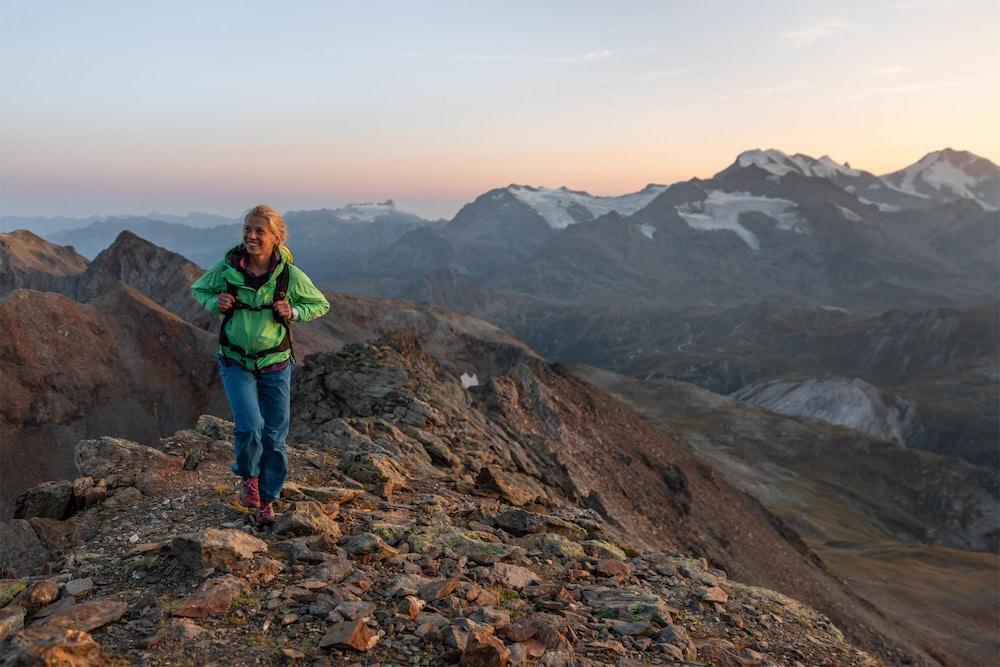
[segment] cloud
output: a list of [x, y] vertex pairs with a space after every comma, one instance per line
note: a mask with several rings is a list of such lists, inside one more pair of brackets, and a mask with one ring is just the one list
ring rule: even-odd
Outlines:
[[902, 73], [914, 71], [913, 67], [901, 65], [893, 64], [891, 65], [886, 65], [858, 72], [852, 78], [873, 77], [882, 77], [891, 76]]
[[791, 46], [800, 46], [811, 43], [828, 36], [832, 35], [845, 33], [853, 28], [851, 24], [841, 21], [831, 21], [786, 32], [782, 34], [782, 38]]
[[750, 89], [743, 91], [743, 94], [754, 97], [767, 97], [800, 90], [809, 86], [807, 82], [800, 81], [790, 83], [758, 88]]
[[627, 77], [627, 81], [633, 83], [644, 83], [662, 80], [681, 76], [689, 72], [689, 68], [674, 68], [668, 69], [653, 70]]
[[515, 62], [538, 63], [577, 64], [607, 60], [613, 56], [613, 52], [609, 50], [598, 50], [572, 56], [539, 56], [515, 54], [471, 55], [465, 55], [459, 56], [459, 60], [470, 62]]
[[967, 0], [899, 0], [893, 4], [895, 9], [904, 11], [928, 8], [950, 10], [964, 6], [968, 4]]
[[963, 82], [955, 80], [946, 80], [944, 81], [927, 81], [891, 86], [868, 88], [869, 92], [881, 94], [892, 94], [916, 92], [941, 89], [955, 87], [963, 85]]

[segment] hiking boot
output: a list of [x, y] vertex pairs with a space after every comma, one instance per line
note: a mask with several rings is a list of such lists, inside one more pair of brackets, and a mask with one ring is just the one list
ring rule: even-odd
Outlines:
[[242, 479], [239, 501], [243, 506], [256, 509], [260, 507], [260, 500], [257, 477], [248, 477]]
[[259, 527], [271, 525], [275, 523], [275, 514], [272, 501], [262, 501], [255, 514], [256, 525]]

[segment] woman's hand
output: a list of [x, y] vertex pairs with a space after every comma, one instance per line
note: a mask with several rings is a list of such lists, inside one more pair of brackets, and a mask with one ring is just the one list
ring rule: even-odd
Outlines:
[[226, 312], [233, 306], [236, 300], [232, 294], [226, 293], [220, 293], [217, 298], [217, 305], [220, 312]]
[[292, 309], [289, 303], [285, 300], [274, 301], [272, 306], [277, 315], [284, 319], [291, 319], [292, 315]]

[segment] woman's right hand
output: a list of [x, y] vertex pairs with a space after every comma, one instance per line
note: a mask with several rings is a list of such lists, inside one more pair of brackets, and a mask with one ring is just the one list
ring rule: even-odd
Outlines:
[[228, 293], [220, 293], [217, 298], [217, 305], [220, 312], [225, 312], [233, 306], [236, 300], [234, 296]]

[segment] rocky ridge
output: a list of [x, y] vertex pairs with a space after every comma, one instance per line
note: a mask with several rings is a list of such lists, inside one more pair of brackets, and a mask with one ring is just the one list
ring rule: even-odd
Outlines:
[[[768, 564], [787, 586], [813, 597], [819, 588], [839, 588], [797, 539], [758, 506], [734, 493], [663, 437], [657, 442], [670, 462], [651, 460], [613, 469], [593, 449], [615, 450], [607, 434], [624, 430], [623, 439], [653, 438], [618, 408], [582, 401], [583, 385], [558, 367], [528, 360], [479, 388], [468, 390], [423, 351], [411, 333], [396, 333], [378, 341], [308, 358], [296, 382], [296, 426], [290, 450], [292, 477], [274, 530], [254, 529], [236, 502], [229, 464], [231, 423], [209, 417], [151, 447], [107, 437], [79, 442], [75, 453], [80, 477], [33, 490], [19, 504], [19, 519], [0, 524], [0, 565], [11, 578], [1, 584], [5, 665], [55, 651], [76, 656], [77, 664], [240, 661], [327, 664], [348, 660], [387, 664], [705, 664], [732, 665], [879, 664], [879, 660], [846, 640], [837, 626], [892, 660], [934, 664], [931, 655], [880, 635], [901, 632], [840, 590], [819, 601], [840, 615], [838, 622], [784, 595], [732, 581], [739, 570], [755, 575]], [[631, 508], [624, 489], [641, 486], [646, 468], [655, 473], [660, 492], [636, 490], [645, 500], [645, 516]], [[593, 442], [591, 460], [571, 463], [582, 454], [581, 431]], [[755, 542], [730, 521], [769, 541]], [[589, 411], [589, 420], [571, 418], [575, 409]], [[552, 447], [557, 432], [566, 451]]]

